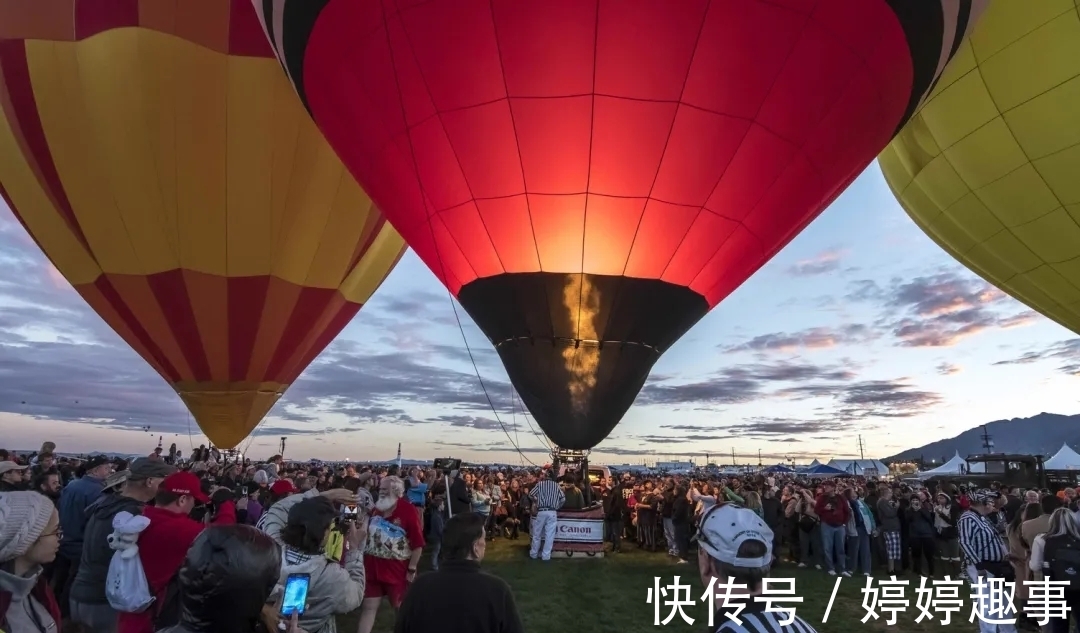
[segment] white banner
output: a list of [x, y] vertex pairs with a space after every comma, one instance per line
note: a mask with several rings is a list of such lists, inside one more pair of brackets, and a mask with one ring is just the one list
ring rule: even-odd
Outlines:
[[557, 522], [555, 542], [604, 543], [604, 521], [595, 519], [564, 519], [560, 517]]

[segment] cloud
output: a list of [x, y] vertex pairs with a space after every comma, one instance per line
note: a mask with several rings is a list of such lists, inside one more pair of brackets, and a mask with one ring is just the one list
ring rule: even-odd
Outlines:
[[958, 272], [945, 272], [904, 281], [896, 278], [883, 287], [873, 280], [861, 280], [853, 283], [847, 296], [849, 300], [877, 303], [882, 315], [877, 325], [892, 334], [902, 347], [946, 347], [954, 345], [965, 338], [993, 328], [1005, 329], [1027, 325], [1037, 320], [1038, 315], [1022, 306], [996, 288], [970, 274]]
[[844, 252], [838, 249], [829, 249], [818, 254], [811, 258], [798, 261], [787, 269], [788, 274], [801, 277], [821, 275], [839, 270]]
[[942, 362], [936, 366], [936, 369], [939, 374], [944, 376], [953, 375], [961, 372], [962, 368], [961, 366], [946, 362]]
[[994, 365], [1029, 364], [1045, 360], [1060, 362], [1058, 370], [1069, 375], [1080, 376], [1080, 339], [1070, 339], [1055, 343], [1042, 350], [1028, 352], [1017, 358], [995, 362]]
[[877, 338], [880, 334], [868, 326], [861, 324], [850, 324], [837, 327], [816, 327], [790, 333], [772, 333], [757, 336], [744, 343], [724, 348], [727, 352], [792, 352], [802, 349], [825, 349], [843, 345], [851, 345], [864, 344]]

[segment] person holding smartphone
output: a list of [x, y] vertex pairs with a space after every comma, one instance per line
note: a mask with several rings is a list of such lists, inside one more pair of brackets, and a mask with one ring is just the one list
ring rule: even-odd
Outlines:
[[[306, 574], [306, 604], [299, 616], [299, 626], [308, 633], [324, 633], [334, 630], [334, 617], [351, 611], [360, 606], [366, 583], [363, 554], [367, 538], [367, 515], [361, 512], [340, 523], [340, 513], [328, 497], [315, 496], [300, 501], [289, 509], [287, 523], [281, 531], [280, 538], [284, 546], [279, 584], [283, 592], [288, 588], [290, 577]], [[340, 564], [327, 557], [325, 550], [327, 540], [339, 524], [345, 527], [345, 550]]]

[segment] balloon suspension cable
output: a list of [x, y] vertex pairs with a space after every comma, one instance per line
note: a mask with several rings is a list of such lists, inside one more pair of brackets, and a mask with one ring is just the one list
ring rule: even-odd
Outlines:
[[[455, 299], [446, 282], [448, 278], [447, 271], [438, 246], [438, 240], [434, 230], [433, 220], [430, 216], [427, 221], [442, 274], [442, 281], [445, 288], [460, 332], [476, 376], [486, 399], [496, 419], [507, 438], [522, 459], [529, 462], [532, 466], [537, 467], [535, 463], [525, 455], [509, 433], [499, 414], [480, 373], [457, 310]], [[409, 141], [410, 155], [418, 187], [423, 200], [428, 200], [422, 181], [413, 141], [410, 134]], [[401, 110], [402, 120], [409, 121], [405, 107], [399, 78], [395, 74], [394, 79], [397, 90]], [[385, 11], [382, 17], [388, 45], [391, 31]], [[393, 47], [389, 46], [391, 63], [396, 64]]]
[[189, 441], [189, 457], [194, 449], [192, 438], [191, 429], [192, 415], [189, 409], [187, 413], [187, 433]]

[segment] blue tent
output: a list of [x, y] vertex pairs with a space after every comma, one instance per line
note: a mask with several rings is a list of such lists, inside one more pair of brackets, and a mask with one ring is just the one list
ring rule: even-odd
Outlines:
[[808, 476], [827, 477], [850, 476], [850, 474], [842, 470], [823, 464], [820, 464], [804, 471], [801, 473]]
[[763, 472], [771, 474], [794, 473], [795, 470], [781, 464], [776, 465], [772, 466], [763, 469]]

